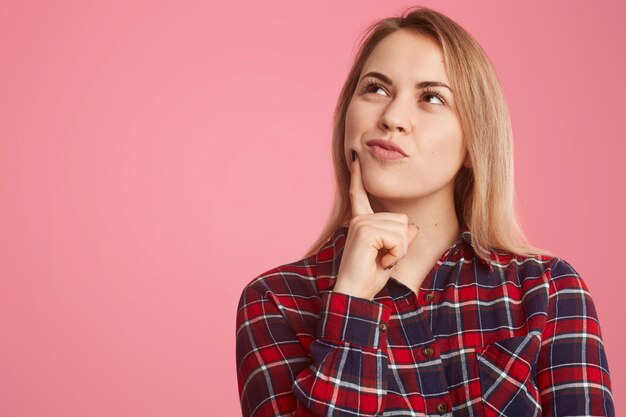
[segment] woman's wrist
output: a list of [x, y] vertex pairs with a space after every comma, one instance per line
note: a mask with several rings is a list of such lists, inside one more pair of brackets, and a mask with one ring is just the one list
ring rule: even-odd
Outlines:
[[349, 295], [354, 297], [363, 298], [369, 300], [373, 300], [373, 295], [367, 294], [360, 290], [356, 288], [351, 288], [338, 282], [333, 288], [333, 292], [337, 292]]

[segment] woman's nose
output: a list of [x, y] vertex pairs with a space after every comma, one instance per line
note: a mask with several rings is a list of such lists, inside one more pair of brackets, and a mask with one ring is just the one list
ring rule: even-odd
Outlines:
[[384, 130], [398, 130], [404, 133], [410, 132], [415, 124], [410, 110], [406, 104], [402, 104], [398, 99], [388, 105], [379, 120], [380, 128]]

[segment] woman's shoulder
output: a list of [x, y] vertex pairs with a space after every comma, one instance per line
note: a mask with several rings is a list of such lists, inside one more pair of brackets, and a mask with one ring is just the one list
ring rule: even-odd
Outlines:
[[270, 268], [252, 278], [243, 288], [243, 293], [254, 293], [262, 296], [269, 292], [276, 294], [289, 294], [294, 295], [308, 293], [315, 288], [315, 283], [317, 275], [316, 261], [316, 256], [312, 255], [301, 259]]
[[555, 292], [565, 290], [572, 290], [582, 292], [588, 294], [589, 292], [587, 284], [581, 275], [568, 260], [566, 260], [561, 257], [554, 257], [550, 265], [550, 273], [549, 282], [551, 286], [551, 292]]
[[248, 295], [266, 297], [270, 292], [276, 298], [289, 299], [306, 299], [319, 298], [321, 292], [328, 290], [336, 280], [336, 274], [341, 257], [346, 231], [346, 227], [339, 227], [331, 236], [315, 253], [297, 260], [271, 268], [257, 275], [244, 286], [242, 296]]
[[551, 287], [546, 289], [553, 291], [558, 288], [564, 286], [571, 288], [575, 288], [588, 289], [583, 278], [570, 262], [557, 254], [533, 254], [529, 255], [521, 254], [515, 254], [508, 251], [497, 251], [493, 250], [491, 253], [491, 264], [502, 272], [509, 275], [514, 274], [520, 283], [529, 282], [535, 282], [539, 285]]
[[239, 299], [237, 310], [237, 323], [258, 319], [265, 320], [269, 317], [276, 317], [278, 313], [285, 319], [289, 326], [295, 333], [304, 334], [311, 328], [307, 323], [318, 315], [321, 298], [318, 287], [318, 270], [316, 262], [316, 256], [312, 255], [301, 259], [271, 268], [257, 275], [244, 286]]

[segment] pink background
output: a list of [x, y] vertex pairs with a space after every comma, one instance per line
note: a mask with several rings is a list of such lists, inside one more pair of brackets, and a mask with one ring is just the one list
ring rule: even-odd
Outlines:
[[[331, 202], [333, 185], [330, 152], [331, 115], [360, 33], [371, 21], [394, 13], [412, 3], [395, 1], [253, 2], [216, 5], [206, 1], [2, 1], [0, 9], [0, 416], [35, 416], [176, 416], [239, 415], [235, 362], [235, 310], [242, 287], [260, 273], [277, 265], [300, 259], [324, 224]], [[624, 105], [626, 62], [624, 50], [626, 3], [617, 0], [600, 2], [567, 1], [481, 2], [421, 1], [455, 19], [473, 34], [489, 54], [503, 83], [510, 108], [516, 142], [516, 174], [519, 209], [532, 243], [555, 251], [574, 266], [590, 286], [600, 317], [619, 415], [624, 413], [623, 335], [624, 291], [625, 174]]]

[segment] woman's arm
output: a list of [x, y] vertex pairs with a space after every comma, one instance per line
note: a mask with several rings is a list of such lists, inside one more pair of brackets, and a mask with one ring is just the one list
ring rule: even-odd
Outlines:
[[538, 359], [536, 380], [541, 397], [543, 416], [614, 416], [614, 409], [608, 365], [595, 306], [584, 281], [569, 263], [558, 258], [553, 268], [550, 282], [548, 319], [543, 333], [542, 344]]
[[386, 373], [387, 369], [386, 336], [384, 330], [390, 314], [389, 308], [377, 302], [336, 292], [324, 292], [321, 298], [321, 305], [315, 339], [307, 346], [298, 337], [280, 310], [286, 309], [270, 291], [263, 293], [249, 286], [244, 289], [239, 302], [237, 317], [236, 349], [239, 392], [243, 416], [324, 416], [349, 414], [371, 416], [378, 414], [383, 410], [387, 388]]

